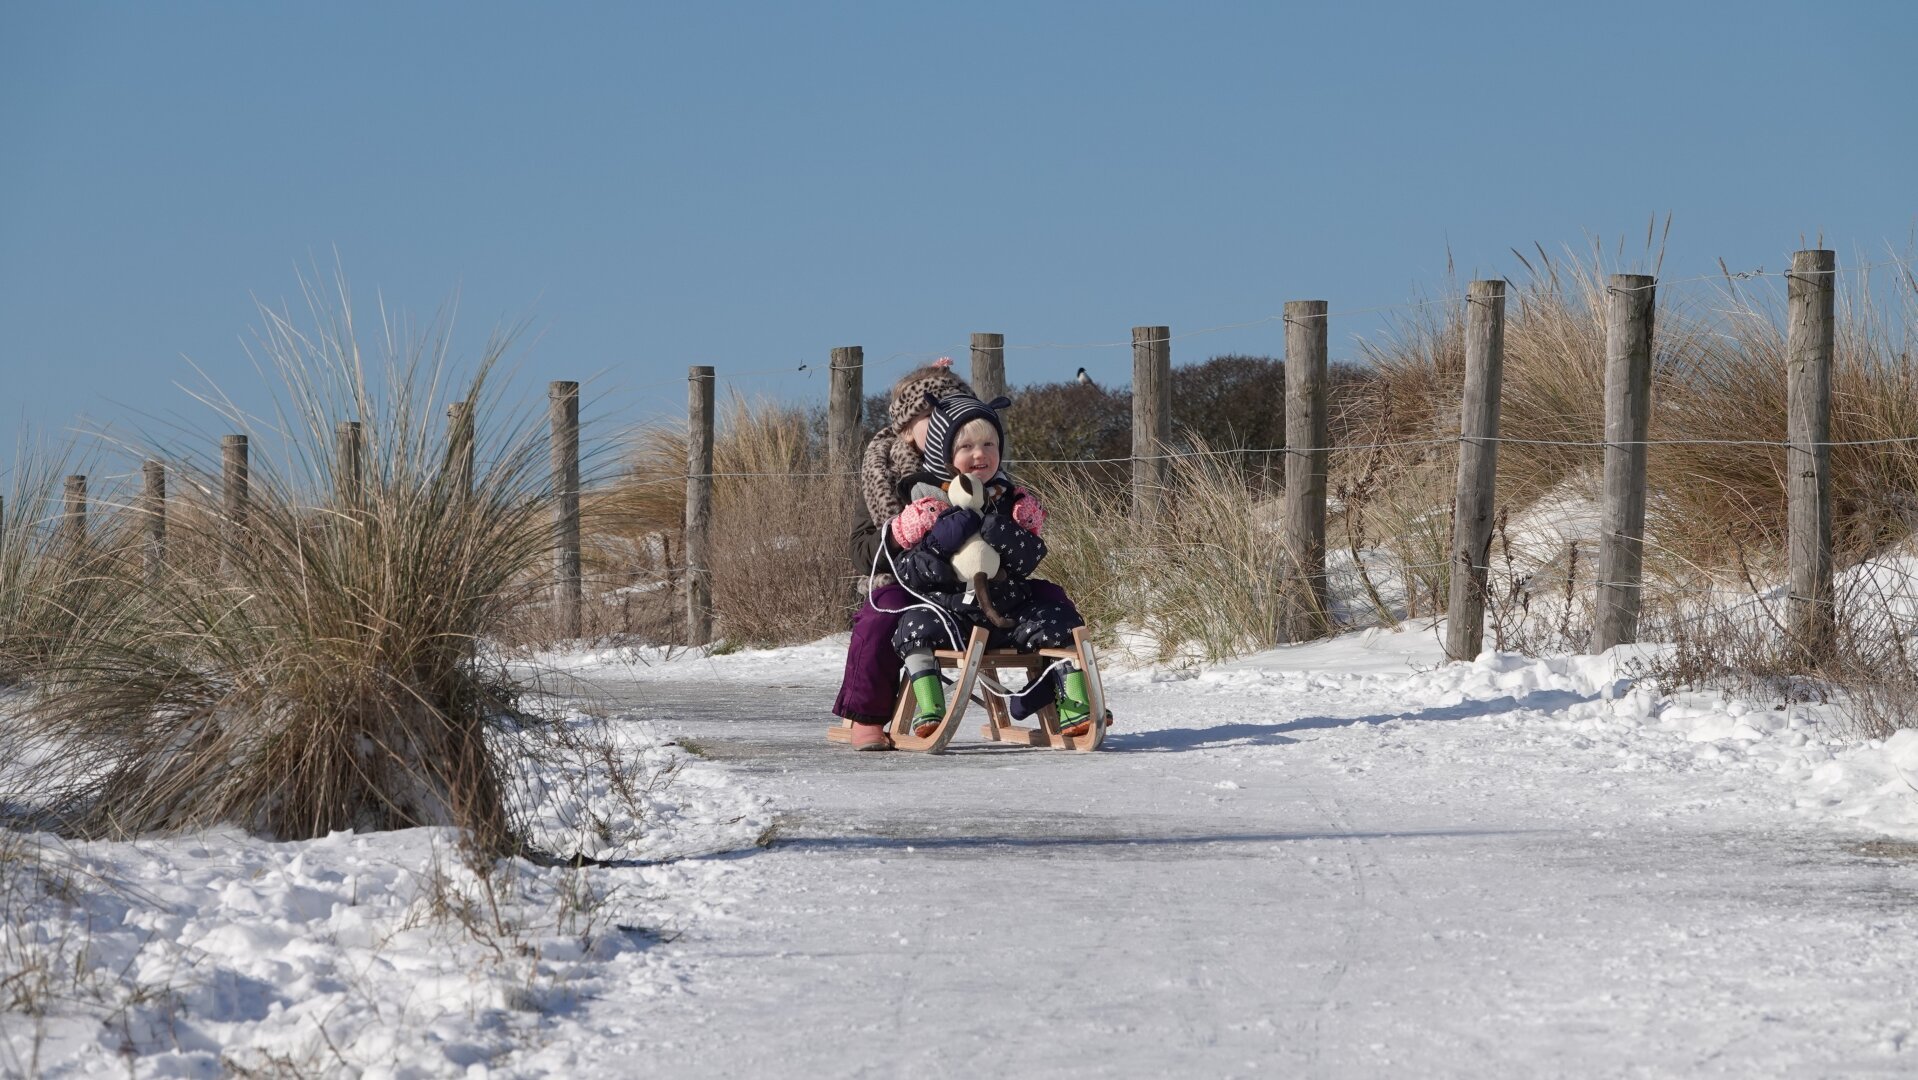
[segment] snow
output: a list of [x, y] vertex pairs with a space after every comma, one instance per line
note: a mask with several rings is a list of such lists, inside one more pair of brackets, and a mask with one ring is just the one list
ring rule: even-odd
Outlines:
[[[452, 830], [424, 829], [273, 844], [231, 829], [121, 843], [66, 843], [47, 835], [20, 836], [0, 857], [0, 890], [9, 916], [0, 941], [0, 972], [26, 975], [0, 998], [0, 1072], [36, 1075], [216, 1076], [243, 1069], [398, 1077], [464, 1075], [538, 1035], [543, 1025], [613, 979], [667, 985], [671, 974], [647, 949], [685, 923], [726, 911], [736, 865], [696, 856], [748, 848], [771, 822], [764, 802], [718, 771], [701, 766], [642, 722], [613, 726], [611, 744], [640, 781], [621, 790], [613, 771], [548, 758], [546, 781], [519, 787], [536, 822], [532, 840], [556, 852], [633, 860], [625, 866], [571, 868], [501, 859], [484, 881], [465, 863]], [[30, 1011], [28, 982], [41, 978], [48, 984]], [[599, 728], [577, 713], [562, 721], [586, 731]]]
[[1446, 663], [1429, 620], [1205, 666], [1110, 664], [1105, 683], [1120, 721], [1099, 755], [967, 746], [944, 758], [849, 754], [822, 739], [846, 639], [724, 655], [628, 648], [535, 657], [573, 679], [572, 721], [588, 731], [587, 702], [608, 717], [623, 780], [582, 739], [578, 754], [533, 763], [516, 780], [545, 848], [615, 863], [577, 868], [508, 861], [482, 882], [438, 829], [273, 844], [232, 831], [108, 844], [15, 836], [0, 888], [8, 909], [0, 972], [80, 970], [33, 1016], [0, 995], [4, 1068], [54, 1075], [211, 1076], [238, 1069], [367, 1076], [1034, 1074], [1841, 1075], [1906, 1073], [1918, 982], [1918, 729], [1862, 741], [1832, 705], [1663, 691], [1639, 675], [1656, 646], [1535, 659], [1492, 651], [1469, 663]]

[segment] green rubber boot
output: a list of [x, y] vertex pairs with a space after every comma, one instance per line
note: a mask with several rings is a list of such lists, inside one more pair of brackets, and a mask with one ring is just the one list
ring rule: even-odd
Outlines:
[[1062, 681], [1062, 688], [1055, 704], [1061, 733], [1070, 736], [1086, 735], [1091, 731], [1090, 708], [1084, 672], [1074, 669], [1065, 671]]
[[913, 723], [913, 731], [916, 736], [923, 738], [931, 736], [943, 720], [946, 712], [946, 705], [941, 678], [936, 672], [928, 672], [914, 678], [911, 683], [916, 705]]

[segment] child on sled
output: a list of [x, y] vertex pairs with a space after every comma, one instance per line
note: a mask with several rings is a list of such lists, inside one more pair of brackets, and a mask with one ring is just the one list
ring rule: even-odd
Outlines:
[[[854, 561], [861, 577], [868, 577], [874, 585], [854, 618], [845, 672], [831, 713], [852, 721], [852, 746], [857, 750], [891, 750], [885, 724], [900, 693], [900, 656], [891, 643], [904, 611], [918, 601], [894, 579], [881, 536], [913, 499], [913, 486], [924, 471], [924, 449], [933, 414], [929, 402], [956, 394], [974, 398], [971, 387], [949, 369], [949, 360], [908, 372], [895, 383], [888, 404], [888, 423], [867, 445], [861, 466], [861, 488], [871, 523], [854, 532]], [[1030, 578], [1025, 582], [1033, 601], [1062, 604], [1071, 617], [1067, 625], [1078, 625], [1078, 614], [1059, 585]], [[1046, 704], [1037, 690], [1027, 702], [1013, 702], [1020, 717], [1028, 716]]]
[[[932, 411], [924, 437], [923, 470], [904, 481], [912, 500], [887, 528], [888, 554], [899, 583], [921, 602], [903, 613], [891, 640], [913, 692], [915, 734], [928, 735], [944, 716], [946, 706], [935, 648], [961, 648], [974, 626], [988, 630], [987, 647], [1026, 650], [1065, 647], [1083, 621], [1065, 596], [1037, 596], [1031, 577], [1047, 550], [1040, 535], [1046, 514], [1031, 493], [1015, 485], [1000, 468], [1006, 439], [999, 411], [1011, 403], [1002, 397], [987, 405], [970, 394], [954, 393], [928, 401]], [[1007, 702], [1014, 719], [1022, 719], [1046, 705], [1055, 704], [1062, 734], [1076, 736], [1091, 729], [1084, 673], [1064, 662]], [[996, 575], [971, 577], [955, 564], [968, 546], [990, 547]], [[962, 484], [975, 489], [977, 510], [959, 504]]]

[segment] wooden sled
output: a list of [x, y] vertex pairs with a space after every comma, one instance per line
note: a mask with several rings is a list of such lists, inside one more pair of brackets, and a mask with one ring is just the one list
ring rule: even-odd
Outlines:
[[[909, 685], [903, 686], [888, 728], [895, 749], [937, 754], [943, 752], [956, 733], [968, 705], [977, 700], [987, 708], [987, 721], [980, 733], [989, 741], [1084, 751], [1098, 750], [1105, 736], [1107, 712], [1094, 650], [1084, 627], [1074, 629], [1072, 647], [1028, 652], [986, 649], [987, 631], [975, 626], [964, 651], [938, 650], [933, 653], [941, 669], [954, 669], [946, 690], [947, 712], [936, 730], [924, 738], [913, 733], [914, 698]], [[1048, 705], [1026, 720], [1038, 726], [1021, 726], [1012, 719], [1000, 674], [1007, 670], [1024, 670], [1029, 682], [1059, 659], [1071, 660], [1085, 675], [1092, 728], [1078, 737], [1061, 734], [1055, 705]], [[849, 742], [852, 721], [845, 720], [827, 732], [830, 741]]]

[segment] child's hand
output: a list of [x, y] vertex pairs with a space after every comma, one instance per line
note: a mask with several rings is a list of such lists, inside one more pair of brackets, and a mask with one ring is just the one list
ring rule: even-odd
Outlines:
[[1036, 536], [1041, 534], [1047, 515], [1039, 501], [1023, 488], [1014, 488], [1001, 504], [998, 511], [1012, 518], [1015, 523], [1028, 532]]
[[937, 519], [925, 536], [923, 544], [926, 550], [942, 558], [949, 558], [963, 546], [968, 538], [979, 530], [982, 519], [978, 513], [968, 509], [954, 508], [946, 511]]

